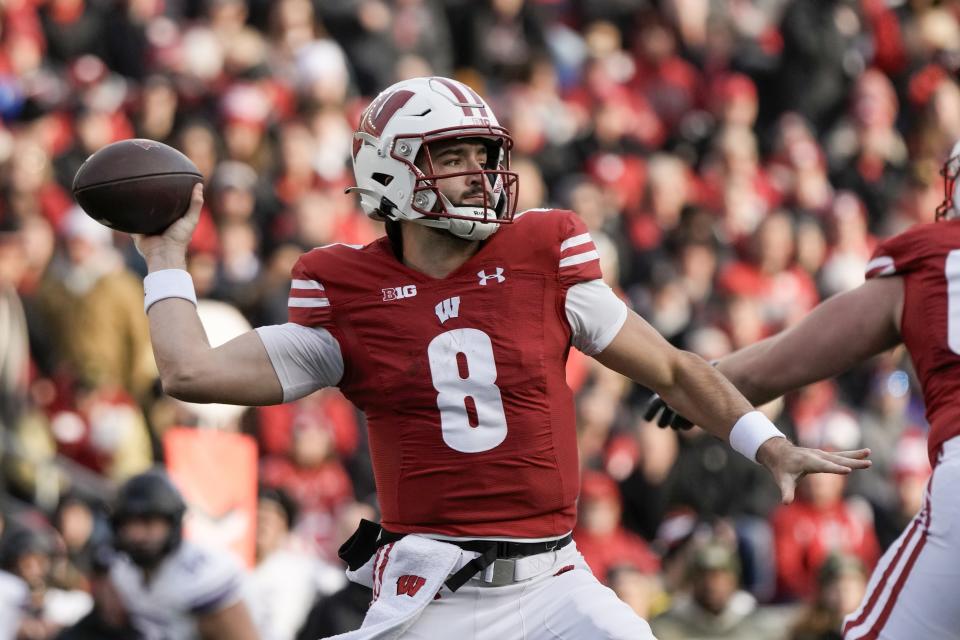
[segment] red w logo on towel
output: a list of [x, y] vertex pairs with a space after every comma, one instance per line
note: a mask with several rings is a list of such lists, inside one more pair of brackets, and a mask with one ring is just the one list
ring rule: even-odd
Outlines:
[[404, 594], [413, 597], [426, 582], [425, 578], [414, 575], [401, 575], [397, 581], [397, 595], [402, 595]]

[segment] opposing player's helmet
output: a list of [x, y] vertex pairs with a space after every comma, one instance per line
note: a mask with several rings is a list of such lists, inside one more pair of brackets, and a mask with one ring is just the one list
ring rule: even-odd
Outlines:
[[[177, 548], [182, 540], [182, 521], [186, 509], [186, 505], [180, 493], [165, 473], [158, 470], [153, 470], [131, 477], [121, 488], [114, 504], [111, 522], [115, 537], [115, 545], [117, 549], [126, 553], [136, 565], [147, 568], [155, 566], [166, 556]], [[131, 518], [162, 517], [170, 523], [170, 531], [165, 540], [158, 546], [146, 546], [135, 544], [121, 536], [121, 527]]]
[[[456, 236], [470, 240], [481, 240], [490, 236], [501, 224], [511, 222], [517, 207], [518, 174], [510, 171], [510, 151], [513, 143], [508, 131], [500, 126], [492, 110], [480, 96], [465, 84], [444, 77], [423, 77], [398, 82], [380, 93], [362, 114], [359, 130], [354, 134], [353, 160], [357, 186], [350, 189], [359, 193], [363, 210], [374, 219], [408, 220], [433, 227], [447, 229]], [[483, 169], [438, 175], [426, 144], [440, 141], [465, 138], [478, 139], [487, 145], [487, 160]], [[483, 206], [473, 206], [450, 202], [437, 187], [437, 178], [479, 174], [486, 183]], [[424, 169], [417, 167], [418, 156]]]
[[947, 160], [944, 164], [940, 172], [944, 179], [944, 201], [936, 208], [936, 221], [950, 217], [960, 217], [960, 139], [954, 145]]

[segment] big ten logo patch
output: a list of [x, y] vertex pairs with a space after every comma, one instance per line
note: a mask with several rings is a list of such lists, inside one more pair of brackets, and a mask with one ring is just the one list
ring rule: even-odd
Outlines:
[[417, 290], [415, 285], [407, 285], [405, 286], [386, 288], [382, 288], [383, 297], [383, 301], [391, 301], [401, 299], [410, 298], [417, 295]]

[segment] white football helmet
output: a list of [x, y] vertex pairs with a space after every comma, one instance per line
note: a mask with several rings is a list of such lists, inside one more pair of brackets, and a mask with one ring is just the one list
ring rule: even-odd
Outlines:
[[[362, 210], [374, 219], [408, 220], [432, 227], [446, 229], [456, 236], [469, 240], [485, 240], [502, 224], [511, 222], [517, 206], [518, 177], [510, 169], [510, 154], [512, 139], [506, 129], [500, 126], [492, 110], [478, 94], [465, 84], [444, 77], [422, 77], [398, 82], [380, 93], [362, 114], [359, 129], [354, 135], [353, 162], [357, 186], [348, 190], [360, 193]], [[427, 144], [438, 141], [465, 138], [475, 138], [487, 143], [487, 163], [481, 170], [442, 174], [435, 170]], [[466, 205], [452, 202], [437, 189], [437, 178], [479, 174], [486, 185], [483, 205]], [[422, 171], [417, 165], [418, 155], [423, 152], [421, 159]]]
[[944, 201], [936, 208], [936, 220], [951, 218], [960, 218], [960, 139], [954, 145], [940, 172], [944, 179]]

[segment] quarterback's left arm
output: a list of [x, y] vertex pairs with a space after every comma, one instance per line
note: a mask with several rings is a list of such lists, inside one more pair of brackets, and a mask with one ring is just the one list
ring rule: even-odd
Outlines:
[[246, 605], [241, 600], [222, 609], [212, 612], [197, 616], [196, 622], [200, 637], [204, 640], [220, 640], [228, 638], [232, 640], [258, 640], [259, 636]]
[[[604, 365], [657, 392], [674, 408], [714, 435], [730, 442], [733, 447], [768, 468], [780, 488], [784, 503], [792, 501], [797, 480], [807, 473], [824, 472], [843, 474], [869, 466], [868, 450], [831, 453], [794, 446], [737, 391], [731, 383], [699, 356], [675, 348], [637, 314], [629, 312], [619, 331], [609, 344], [594, 357]], [[751, 457], [744, 449], [755, 451]]]

